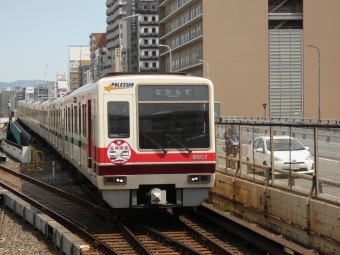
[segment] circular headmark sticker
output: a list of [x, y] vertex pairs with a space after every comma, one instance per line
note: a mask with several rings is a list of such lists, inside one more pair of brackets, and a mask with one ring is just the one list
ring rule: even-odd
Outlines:
[[115, 140], [111, 142], [107, 148], [107, 155], [110, 161], [114, 164], [115, 164], [119, 165], [124, 164], [130, 159], [131, 155], [131, 148], [129, 144], [126, 141], [122, 140]]

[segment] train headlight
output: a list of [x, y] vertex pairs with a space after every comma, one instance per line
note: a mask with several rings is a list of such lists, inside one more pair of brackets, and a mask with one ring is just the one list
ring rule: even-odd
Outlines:
[[114, 177], [104, 177], [104, 184], [107, 185], [115, 185], [126, 184], [126, 177], [122, 176], [118, 176]]
[[188, 178], [188, 182], [192, 184], [198, 183], [202, 184], [203, 183], [209, 183], [210, 181], [210, 175], [189, 175]]

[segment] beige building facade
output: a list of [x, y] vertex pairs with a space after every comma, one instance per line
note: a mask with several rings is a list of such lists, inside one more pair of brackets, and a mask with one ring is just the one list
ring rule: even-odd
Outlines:
[[[337, 99], [340, 94], [339, 78], [340, 50], [337, 46], [340, 39], [340, 0], [241, 0], [159, 0], [159, 18], [160, 44], [168, 45], [171, 49], [164, 47], [160, 50], [160, 71], [182, 71], [211, 79], [215, 85], [215, 100], [220, 102], [220, 116], [262, 116], [274, 118], [314, 119], [331, 120], [340, 120], [340, 104]], [[320, 72], [317, 67], [320, 60]], [[317, 56], [320, 50], [320, 59]]]

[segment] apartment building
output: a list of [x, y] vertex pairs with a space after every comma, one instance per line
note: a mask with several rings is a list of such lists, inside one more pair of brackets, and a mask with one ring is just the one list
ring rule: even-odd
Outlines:
[[[290, 118], [299, 119], [303, 118], [320, 119], [340, 119], [340, 108], [336, 99], [340, 91], [340, 87], [337, 83], [340, 74], [336, 71], [339, 66], [340, 49], [336, 46], [340, 35], [338, 16], [340, 7], [340, 1], [334, 0], [323, 1], [319, 0], [214, 0], [212, 5], [212, 0], [159, 0], [159, 19], [160, 43], [169, 46], [160, 48], [160, 71], [184, 71], [196, 75], [209, 78], [215, 83], [215, 100], [220, 102], [222, 116], [261, 116], [277, 118]], [[318, 68], [320, 62], [320, 73]]]
[[[90, 80], [93, 80], [111, 71], [111, 65], [110, 67], [111, 60], [111, 56], [108, 56], [109, 52], [106, 47], [107, 43], [106, 38], [106, 33], [91, 33], [89, 37], [90, 39], [90, 56], [91, 62], [89, 67], [90, 75]], [[83, 73], [83, 77], [82, 81], [89, 81], [86, 77], [87, 73]]]
[[11, 110], [10, 105], [11, 99], [20, 88], [18, 87], [15, 88], [15, 91], [12, 91], [10, 87], [5, 87], [7, 88], [2, 88], [2, 90], [0, 94], [0, 101], [1, 105], [0, 114], [3, 116], [9, 116]]
[[83, 76], [82, 71], [83, 71], [87, 70], [83, 68], [82, 67], [91, 65], [90, 64], [91, 59], [90, 56], [90, 47], [87, 45], [72, 45], [74, 46], [69, 46], [68, 51], [68, 58], [69, 62], [68, 67], [68, 83], [69, 91], [75, 90], [77, 88], [81, 86], [82, 86], [82, 78]]
[[138, 72], [159, 72], [159, 45], [158, 16], [158, 1], [144, 1], [140, 0], [138, 6], [138, 12], [140, 15], [138, 21], [139, 32], [138, 35], [138, 43], [136, 47], [138, 51], [135, 55], [138, 60]]
[[106, 0], [107, 13], [107, 29], [106, 34], [107, 46], [109, 59], [112, 58], [107, 64], [106, 69], [110, 68], [114, 72], [158, 72], [158, 24], [158, 0]]

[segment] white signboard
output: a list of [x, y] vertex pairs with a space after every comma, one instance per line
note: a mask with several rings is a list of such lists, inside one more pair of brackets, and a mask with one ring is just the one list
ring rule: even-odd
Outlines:
[[26, 94], [33, 94], [34, 92], [34, 88], [32, 87], [27, 87], [26, 90]]

